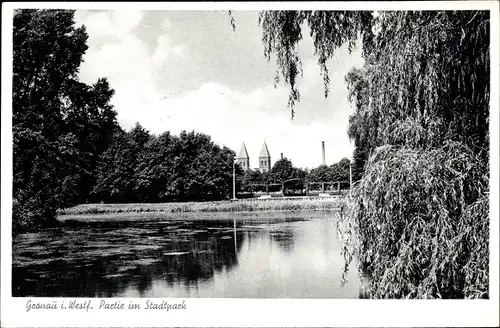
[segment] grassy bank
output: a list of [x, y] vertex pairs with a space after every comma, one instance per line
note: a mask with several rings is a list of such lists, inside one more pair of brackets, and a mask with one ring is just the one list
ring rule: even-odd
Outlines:
[[96, 215], [131, 214], [164, 213], [216, 212], [243, 212], [266, 211], [294, 211], [327, 210], [335, 210], [338, 208], [339, 198], [320, 198], [316, 199], [306, 199], [264, 200], [259, 201], [255, 200], [226, 201], [206, 202], [168, 203], [146, 203], [124, 204], [84, 204], [58, 211], [58, 217], [85, 215], [83, 216]]

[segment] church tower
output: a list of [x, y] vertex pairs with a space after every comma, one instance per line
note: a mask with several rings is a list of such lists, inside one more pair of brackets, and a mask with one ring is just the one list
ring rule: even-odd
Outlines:
[[262, 172], [269, 172], [271, 169], [271, 157], [266, 143], [264, 141], [259, 157], [259, 170]]
[[244, 171], [250, 168], [249, 159], [249, 157], [245, 144], [243, 143], [240, 151], [238, 157], [236, 157], [236, 163], [239, 164]]

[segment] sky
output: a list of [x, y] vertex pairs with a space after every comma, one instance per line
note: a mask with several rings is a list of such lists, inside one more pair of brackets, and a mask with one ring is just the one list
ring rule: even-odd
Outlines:
[[115, 92], [112, 102], [120, 125], [128, 131], [137, 121], [154, 135], [167, 131], [178, 135], [182, 130], [208, 133], [214, 142], [227, 146], [238, 154], [243, 141], [248, 151], [252, 168], [258, 167], [258, 158], [263, 142], [267, 143], [273, 163], [280, 158], [281, 153], [297, 167], [312, 168], [322, 164], [321, 142], [325, 140], [326, 164], [330, 165], [352, 155], [353, 147], [347, 136], [348, 119], [353, 110], [347, 99], [347, 89], [343, 78], [351, 68], [363, 66], [360, 48], [349, 54], [346, 47], [340, 49], [329, 63], [330, 75], [330, 92], [328, 98], [324, 98], [324, 87], [317, 60], [313, 53], [313, 45], [307, 30], [299, 46], [304, 73], [298, 84], [302, 99], [296, 106], [294, 120], [287, 105], [289, 91], [286, 85], [273, 86], [277, 64], [264, 58], [264, 48], [261, 40], [262, 32], [258, 24], [258, 11], [235, 11], [236, 31], [231, 28], [228, 11], [77, 11], [75, 16], [76, 26], [85, 25], [89, 38], [87, 51], [78, 77], [84, 82], [90, 84], [106, 76]]

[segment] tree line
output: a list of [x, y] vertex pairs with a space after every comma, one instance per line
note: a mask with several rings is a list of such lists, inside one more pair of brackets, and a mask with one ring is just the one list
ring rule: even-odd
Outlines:
[[[273, 166], [269, 172], [262, 172], [258, 170], [248, 169], [237, 175], [237, 191], [249, 192], [254, 191], [260, 186], [262, 190], [267, 185], [280, 185], [285, 183], [285, 188], [298, 189], [305, 189], [307, 183], [340, 183], [340, 188], [345, 189], [349, 187], [349, 169], [350, 163], [349, 159], [345, 158], [338, 162], [331, 165], [321, 165], [311, 169], [294, 167], [290, 159], [285, 157], [275, 162]], [[278, 186], [278, 189], [283, 188]]]
[[232, 165], [235, 155], [234, 151], [224, 146], [220, 146], [212, 141], [209, 135], [199, 133], [182, 131], [178, 137], [167, 131], [157, 136], [152, 135], [137, 123], [129, 132], [125, 132], [121, 129], [117, 129], [109, 148], [103, 152], [99, 158], [97, 167], [96, 182], [92, 192], [92, 202], [111, 202], [115, 203], [177, 201], [200, 201], [225, 199], [230, 196], [232, 183]]
[[252, 190], [253, 185], [279, 184], [291, 179], [298, 179], [303, 182], [323, 182], [342, 181], [344, 187], [349, 178], [349, 160], [345, 159], [331, 166], [325, 165], [309, 170], [294, 167], [290, 159], [284, 158], [277, 161], [269, 172], [261, 172], [257, 170], [243, 170], [236, 162], [233, 173], [233, 161], [235, 161], [235, 152], [227, 147], [215, 144], [207, 134], [183, 131], [177, 136], [167, 131], [158, 135], [152, 134], [137, 123], [129, 132], [116, 127], [108, 148], [102, 152], [98, 159], [96, 169], [95, 184], [85, 201], [115, 203], [183, 201], [212, 201], [232, 198], [234, 172], [237, 193]]
[[[117, 126], [108, 147], [100, 155], [96, 163], [95, 183], [84, 202], [124, 203], [141, 202], [192, 201], [213, 201], [233, 198], [233, 172], [237, 196], [244, 191], [252, 191], [256, 185], [280, 184], [292, 179], [297, 179], [299, 184], [306, 182], [327, 182], [340, 181], [343, 188], [349, 185], [349, 160], [346, 158], [330, 166], [323, 165], [311, 170], [298, 168], [286, 157], [276, 161], [269, 173], [250, 169], [244, 170], [235, 162], [235, 152], [224, 146], [220, 146], [212, 141], [209, 135], [201, 133], [183, 131], [177, 136], [167, 131], [158, 135], [152, 134], [138, 123], [128, 132]], [[73, 204], [82, 200], [75, 198]]]

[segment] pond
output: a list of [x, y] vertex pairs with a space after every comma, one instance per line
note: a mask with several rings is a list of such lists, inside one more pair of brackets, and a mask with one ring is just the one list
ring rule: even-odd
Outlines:
[[261, 213], [254, 214], [232, 213], [220, 214], [194, 213], [173, 219], [156, 217], [141, 217], [133, 219], [110, 219], [94, 222], [76, 222], [34, 233], [24, 233], [14, 238], [12, 291], [14, 297], [26, 296], [45, 297], [143, 297], [182, 298], [186, 297], [245, 298], [358, 298], [361, 284], [354, 267], [349, 271], [348, 282], [341, 287], [341, 276], [344, 263], [340, 253], [341, 245], [336, 232], [336, 216], [333, 212]]

